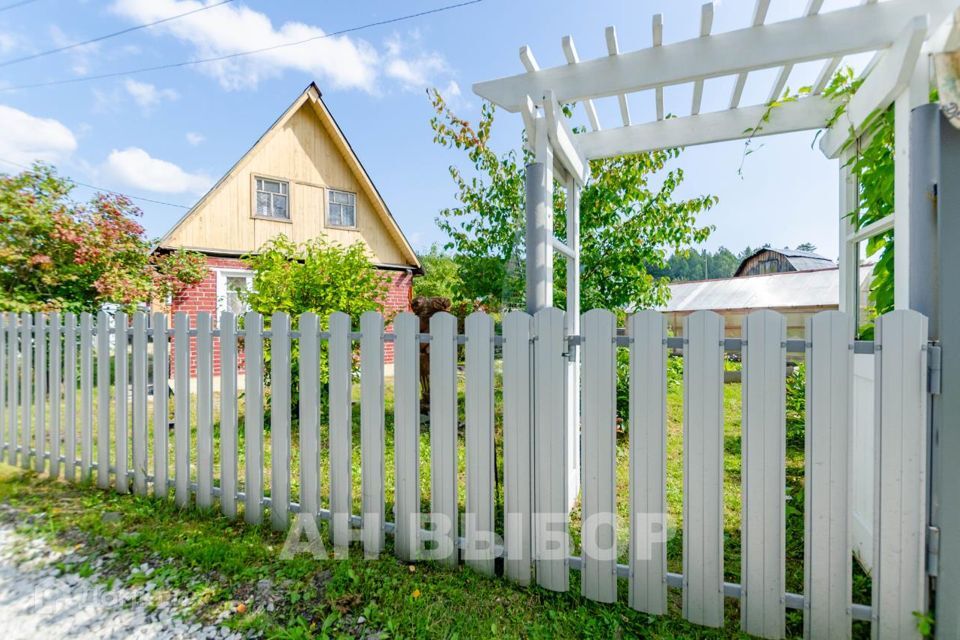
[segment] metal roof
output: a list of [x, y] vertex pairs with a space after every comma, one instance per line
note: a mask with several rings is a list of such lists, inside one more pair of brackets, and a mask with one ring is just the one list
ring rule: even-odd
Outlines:
[[[668, 304], [659, 310], [668, 312], [690, 312], [699, 310], [776, 309], [823, 307], [839, 307], [839, 268], [833, 268], [810, 270], [677, 283], [670, 285], [671, 298]], [[865, 265], [860, 268], [859, 280], [862, 287], [869, 279], [874, 265]]]

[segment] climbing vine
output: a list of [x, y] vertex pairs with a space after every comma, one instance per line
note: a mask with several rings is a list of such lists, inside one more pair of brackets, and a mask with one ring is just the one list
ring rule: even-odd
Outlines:
[[[855, 228], [861, 229], [893, 213], [894, 201], [894, 110], [892, 105], [884, 110], [878, 110], [869, 117], [859, 136], [855, 136], [852, 130], [849, 145], [855, 145], [855, 150], [847, 164], [857, 183], [857, 201], [855, 209], [844, 214], [852, 219]], [[865, 255], [875, 260], [867, 307], [868, 321], [859, 330], [864, 337], [872, 337], [873, 327], [872, 319], [894, 308], [894, 232], [890, 230], [866, 240]], [[824, 90], [823, 95], [837, 104], [835, 110], [814, 137], [813, 144], [824, 131], [840, 121], [850, 100], [862, 83], [862, 78], [857, 78], [851, 68], [847, 67], [838, 71]], [[770, 103], [756, 126], [746, 131], [749, 135], [745, 144], [744, 159], [756, 150], [753, 146], [753, 139], [769, 121], [774, 109], [790, 102], [794, 102], [812, 93], [811, 87], [802, 87], [794, 93], [788, 87], [780, 99]]]

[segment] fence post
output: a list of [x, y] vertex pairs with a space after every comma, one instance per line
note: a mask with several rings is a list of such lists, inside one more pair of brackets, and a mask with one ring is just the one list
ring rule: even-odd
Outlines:
[[683, 528], [683, 616], [691, 622], [705, 626], [719, 627], [723, 625], [723, 521], [723, 471], [723, 393], [724, 319], [712, 311], [698, 311], [684, 319], [684, 445]]
[[494, 530], [494, 399], [493, 340], [494, 326], [492, 318], [483, 312], [474, 312], [465, 321], [466, 345], [465, 411], [466, 423], [465, 441], [467, 464], [466, 469], [465, 564], [486, 575], [494, 575], [495, 553], [493, 534]]
[[[63, 375], [61, 358], [62, 354], [62, 332], [61, 315], [55, 312], [51, 314], [49, 327], [50, 343], [50, 389], [51, 423], [50, 475], [55, 478], [59, 478], [61, 467], [61, 424], [62, 412], [61, 408], [62, 376]], [[0, 413], [0, 431], [2, 431], [2, 413]], [[2, 334], [2, 325], [0, 325], [0, 334]], [[0, 381], [0, 393], [3, 386]], [[2, 371], [2, 364], [0, 364], [0, 371]]]
[[32, 389], [33, 385], [32, 366], [32, 316], [25, 312], [21, 316], [21, 357], [22, 361], [21, 398], [21, 468], [30, 469], [32, 417]]
[[36, 435], [36, 454], [34, 467], [37, 473], [43, 473], [45, 469], [46, 457], [46, 363], [46, 319], [45, 314], [38, 312], [34, 315], [35, 334], [34, 341], [35, 359], [34, 363], [35, 373], [35, 413]]
[[96, 329], [96, 346], [97, 377], [96, 381], [97, 395], [97, 437], [96, 441], [97, 461], [97, 486], [102, 489], [109, 487], [110, 461], [110, 381], [111, 377], [110, 328], [109, 315], [104, 311], [100, 311], [97, 316]]
[[114, 392], [115, 402], [114, 421], [115, 425], [116, 477], [115, 483], [117, 491], [121, 493], [128, 493], [129, 485], [127, 473], [128, 469], [129, 436], [128, 417], [128, 386], [129, 374], [127, 364], [128, 341], [127, 316], [124, 312], [118, 312], [115, 317], [114, 349], [115, 353], [114, 378]]
[[875, 468], [876, 487], [874, 518], [874, 549], [872, 605], [874, 638], [920, 638], [914, 612], [926, 612], [926, 530], [927, 358], [928, 327], [926, 318], [916, 311], [902, 310], [888, 313], [876, 320], [877, 357]]
[[533, 329], [532, 316], [520, 311], [512, 311], [503, 318], [503, 423], [504, 539], [505, 547], [504, 576], [522, 585], [529, 585], [531, 578], [532, 544], [532, 469], [532, 406], [533, 388], [531, 340]]
[[63, 365], [64, 375], [64, 431], [65, 476], [68, 481], [76, 482], [76, 444], [77, 426], [76, 405], [77, 383], [77, 319], [75, 314], [67, 313], [65, 320], [64, 343], [64, 361]]
[[231, 519], [236, 518], [238, 467], [237, 463], [238, 449], [237, 349], [236, 322], [234, 314], [225, 310], [220, 317], [220, 334], [221, 396], [220, 433], [220, 467], [221, 471], [220, 494], [221, 509], [224, 515]]
[[361, 450], [362, 535], [364, 552], [367, 557], [376, 557], [383, 548], [384, 502], [384, 381], [383, 367], [384, 359], [383, 333], [384, 329], [383, 318], [378, 312], [369, 311], [362, 314], [360, 321], [361, 339], [360, 365], [361, 369]]
[[329, 319], [330, 338], [328, 345], [329, 373], [329, 415], [330, 507], [332, 523], [332, 535], [334, 546], [339, 549], [346, 549], [351, 541], [350, 519], [352, 512], [352, 400], [351, 396], [352, 380], [352, 344], [350, 339], [351, 317], [343, 312], [334, 312]]
[[419, 454], [420, 432], [419, 375], [420, 350], [417, 335], [419, 328], [419, 318], [411, 313], [400, 313], [394, 321], [395, 341], [394, 347], [395, 361], [394, 387], [395, 391], [394, 405], [395, 411], [394, 434], [395, 458], [395, 516], [396, 528], [395, 547], [398, 557], [405, 561], [416, 560], [419, 547], [420, 511]]
[[213, 398], [212, 371], [213, 355], [210, 314], [206, 312], [199, 312], [196, 317], [197, 338], [196, 342], [197, 408], [197, 506], [201, 509], [208, 509], [212, 506], [213, 474]]
[[174, 443], [175, 501], [178, 507], [183, 508], [188, 507], [190, 495], [190, 358], [189, 317], [186, 312], [176, 312], [174, 319], [174, 376], [175, 380]]
[[7, 460], [10, 465], [16, 465], [17, 460], [18, 434], [17, 428], [18, 418], [18, 341], [17, 318], [15, 313], [6, 314], [7, 322], [6, 330], [7, 334], [8, 354], [7, 371], [8, 375], [7, 384], [8, 416], [7, 426], [8, 430], [8, 440]]
[[629, 317], [630, 353], [629, 428], [630, 448], [630, 573], [630, 606], [642, 612], [659, 615], [667, 612], [667, 576], [666, 429], [667, 355], [666, 344], [666, 317], [657, 311], [641, 311]]
[[245, 501], [244, 520], [249, 524], [259, 524], [262, 518], [263, 508], [263, 451], [264, 447], [263, 424], [263, 357], [262, 348], [263, 320], [260, 314], [252, 311], [246, 313], [244, 321], [245, 391], [244, 443], [245, 453]]
[[147, 494], [147, 385], [147, 314], [143, 311], [136, 311], [133, 317], [132, 370], [132, 421], [133, 481], [135, 494], [143, 496]]
[[446, 557], [440, 558], [441, 562], [456, 567], [459, 561], [457, 548], [458, 526], [457, 438], [458, 432], [457, 391], [457, 319], [449, 313], [440, 312], [430, 318], [430, 440], [431, 462], [431, 508], [433, 515], [442, 517], [443, 523], [434, 522], [435, 527], [449, 527], [435, 532], [434, 540], [445, 540], [438, 548], [451, 551]]
[[298, 328], [300, 333], [299, 344], [299, 424], [300, 450], [300, 512], [316, 516], [320, 507], [320, 487], [319, 424], [318, 413], [320, 405], [320, 390], [319, 323], [315, 313], [304, 313], [299, 317]]
[[80, 319], [80, 371], [81, 405], [81, 479], [84, 483], [90, 480], [93, 454], [93, 316], [88, 313], [82, 313]]
[[154, 497], [165, 499], [168, 495], [169, 403], [169, 356], [168, 319], [166, 313], [156, 312], [153, 316], [153, 346], [154, 352], [153, 367], [154, 415], [153, 426], [154, 456]]

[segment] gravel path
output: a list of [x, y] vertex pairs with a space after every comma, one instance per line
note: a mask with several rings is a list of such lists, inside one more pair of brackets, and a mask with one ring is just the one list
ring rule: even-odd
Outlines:
[[[72, 640], [139, 639], [222, 639], [239, 640], [241, 636], [230, 632], [226, 627], [191, 624], [180, 617], [184, 613], [184, 603], [171, 598], [159, 598], [153, 593], [156, 587], [149, 579], [150, 566], [132, 568], [132, 573], [142, 572], [147, 574], [142, 586], [122, 587], [116, 579], [110, 588], [98, 576], [99, 561], [53, 550], [42, 540], [25, 538], [16, 534], [10, 524], [0, 524], [0, 628], [3, 640], [32, 640], [36, 638], [68, 638]], [[78, 564], [88, 561], [93, 573], [87, 577], [72, 573], [61, 574], [55, 563]]]

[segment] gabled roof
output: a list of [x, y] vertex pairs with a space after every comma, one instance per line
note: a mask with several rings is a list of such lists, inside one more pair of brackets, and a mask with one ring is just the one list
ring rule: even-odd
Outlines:
[[305, 104], [309, 103], [324, 128], [331, 137], [341, 153], [345, 162], [370, 200], [374, 209], [388, 230], [404, 256], [417, 271], [422, 271], [422, 266], [415, 252], [394, 218], [387, 205], [338, 124], [322, 100], [322, 95], [315, 82], [311, 82], [300, 95], [284, 112], [237, 161], [189, 211], [160, 239], [157, 249], [170, 249], [167, 243], [176, 230], [195, 214], [224, 184], [238, 173], [245, 162], [264, 146]]
[[743, 259], [740, 263], [735, 272], [734, 277], [741, 276], [745, 267], [753, 258], [762, 253], [767, 252], [777, 253], [784, 256], [793, 268], [797, 271], [805, 271], [832, 268], [837, 264], [828, 258], [812, 252], [790, 249], [778, 249], [770, 247], [765, 247], [757, 250]]

